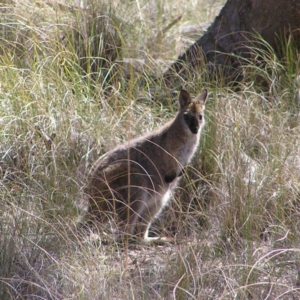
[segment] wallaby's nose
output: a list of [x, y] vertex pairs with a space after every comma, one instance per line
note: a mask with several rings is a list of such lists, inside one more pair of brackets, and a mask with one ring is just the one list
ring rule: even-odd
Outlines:
[[195, 127], [191, 127], [191, 131], [193, 134], [197, 134], [199, 129], [199, 127], [197, 126]]

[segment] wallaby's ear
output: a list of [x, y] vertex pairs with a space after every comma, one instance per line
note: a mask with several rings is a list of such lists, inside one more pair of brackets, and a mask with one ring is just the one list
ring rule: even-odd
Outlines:
[[180, 107], [183, 108], [187, 107], [191, 102], [192, 100], [190, 95], [186, 90], [182, 89], [181, 90], [179, 95], [179, 99]]
[[197, 96], [194, 101], [200, 104], [205, 104], [205, 102], [207, 98], [208, 95], [208, 91], [209, 90], [205, 89], [198, 95]]

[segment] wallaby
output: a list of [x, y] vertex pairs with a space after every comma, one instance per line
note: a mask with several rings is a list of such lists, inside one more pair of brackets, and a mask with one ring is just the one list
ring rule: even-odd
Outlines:
[[148, 230], [154, 218], [158, 216], [162, 209], [167, 203], [171, 195], [170, 191], [174, 188], [183, 174], [185, 166], [189, 163], [195, 152], [199, 143], [200, 134], [204, 124], [204, 109], [208, 92], [205, 88], [193, 101], [190, 95], [186, 90], [182, 89], [179, 96], [180, 109], [175, 118], [163, 126], [145, 135], [127, 142], [112, 150], [99, 159], [90, 173], [90, 178], [86, 193], [89, 199], [89, 213], [102, 223], [112, 218], [116, 220], [121, 233], [128, 234], [132, 237], [150, 241], [158, 238], [148, 237]]

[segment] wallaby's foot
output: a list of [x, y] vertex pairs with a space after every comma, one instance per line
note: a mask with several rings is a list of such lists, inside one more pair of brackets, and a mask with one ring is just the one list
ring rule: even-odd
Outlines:
[[144, 243], [151, 244], [157, 244], [162, 245], [168, 243], [174, 243], [174, 238], [170, 237], [147, 237], [143, 239]]
[[164, 245], [170, 243], [174, 243], [174, 238], [168, 237], [149, 237], [143, 238], [135, 236], [127, 237], [122, 236], [124, 237], [118, 237], [120, 238], [116, 241], [120, 244], [124, 245], [126, 244], [132, 247], [140, 245]]

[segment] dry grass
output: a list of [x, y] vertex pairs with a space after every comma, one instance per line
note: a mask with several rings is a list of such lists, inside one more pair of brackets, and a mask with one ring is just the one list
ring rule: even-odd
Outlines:
[[[59, 3], [26, 0], [1, 3], [0, 92], [0, 299], [298, 299], [300, 292], [299, 266], [300, 262], [299, 239], [300, 144], [299, 139], [299, 59], [290, 42], [284, 45], [287, 56], [287, 62], [278, 62], [272, 51], [258, 52], [265, 63], [258, 66], [249, 61], [244, 70], [246, 75], [238, 93], [217, 82], [206, 83], [200, 75], [197, 81], [187, 82], [188, 89], [195, 94], [205, 86], [210, 90], [206, 117], [207, 123], [203, 134], [201, 147], [170, 206], [151, 229], [175, 236], [175, 245], [136, 246], [132, 249], [113, 243], [105, 244], [110, 238], [99, 229], [99, 234], [79, 234], [76, 224], [83, 213], [80, 201], [87, 171], [98, 157], [119, 143], [165, 123], [176, 111], [173, 92], [156, 79], [177, 56], [196, 38], [201, 35], [205, 26], [211, 22], [224, 1], [168, 1], [100, 2], [90, 2], [87, 10], [79, 8], [69, 1]], [[269, 90], [262, 91], [254, 82], [258, 75], [267, 83]]]

